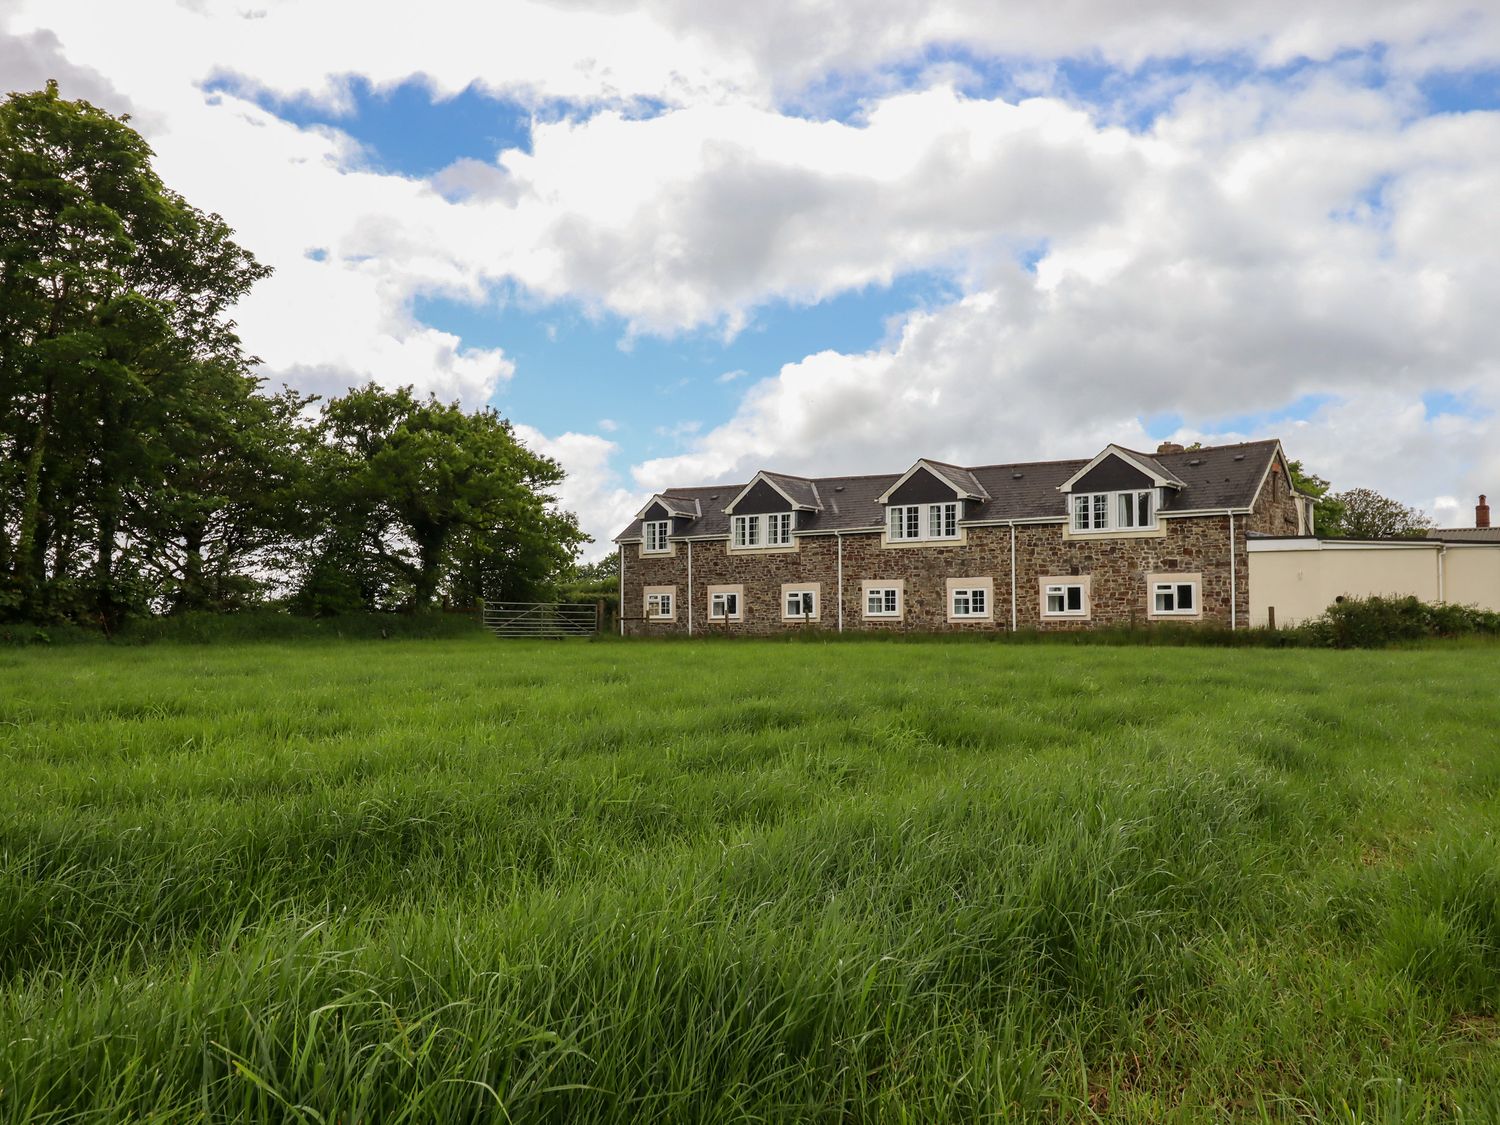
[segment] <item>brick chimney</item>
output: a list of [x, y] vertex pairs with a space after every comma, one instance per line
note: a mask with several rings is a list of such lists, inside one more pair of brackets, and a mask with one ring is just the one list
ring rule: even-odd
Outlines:
[[1481, 494], [1475, 509], [1475, 524], [1476, 528], [1490, 528], [1490, 509], [1485, 495]]
[[1163, 441], [1158, 447], [1157, 454], [1174, 454], [1184, 452], [1184, 446], [1179, 443], [1168, 441]]

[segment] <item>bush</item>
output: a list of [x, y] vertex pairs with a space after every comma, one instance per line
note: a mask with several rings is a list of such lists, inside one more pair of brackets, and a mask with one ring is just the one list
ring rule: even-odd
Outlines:
[[1429, 639], [1477, 635], [1500, 636], [1500, 614], [1470, 606], [1429, 604], [1413, 596], [1397, 597], [1372, 596], [1367, 598], [1346, 598], [1330, 606], [1321, 616], [1289, 631], [1303, 636], [1307, 643], [1317, 647], [1352, 648], [1370, 648]]

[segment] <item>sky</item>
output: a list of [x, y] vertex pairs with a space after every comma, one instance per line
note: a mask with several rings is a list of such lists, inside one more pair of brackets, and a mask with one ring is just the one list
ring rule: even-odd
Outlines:
[[500, 410], [527, 443], [568, 470], [560, 501], [578, 514], [596, 558], [652, 492], [667, 486], [746, 481], [759, 468], [814, 475], [901, 471], [920, 456], [967, 464], [1090, 456], [1106, 445], [1280, 437], [1291, 456], [1340, 487], [1375, 487], [1453, 525], [1471, 524], [1477, 493], [1500, 494], [1500, 1], [1268, 0], [1233, 6], [1190, 0], [1060, 0], [1048, 5], [952, 0], [424, 0], [0, 0], [0, 90], [39, 88], [46, 81], [130, 118], [153, 146], [161, 178], [199, 207], [220, 213], [273, 272], [235, 310], [240, 333], [267, 383], [330, 395], [372, 379]]

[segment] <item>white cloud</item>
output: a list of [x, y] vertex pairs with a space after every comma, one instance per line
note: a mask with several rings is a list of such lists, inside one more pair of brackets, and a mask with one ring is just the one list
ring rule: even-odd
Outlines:
[[619, 430], [619, 423], [613, 419], [607, 418], [600, 418], [596, 424], [598, 429], [607, 433], [612, 433]]
[[[0, 18], [0, 61], [28, 85], [49, 68], [77, 92], [137, 113], [168, 183], [225, 218], [276, 273], [236, 311], [243, 335], [271, 376], [329, 392], [370, 377], [481, 403], [514, 368], [500, 348], [472, 348], [412, 315], [421, 295], [484, 304], [498, 281], [623, 316], [634, 333], [672, 334], [707, 325], [732, 334], [768, 300], [811, 302], [922, 270], [951, 270], [964, 296], [950, 305], [911, 313], [888, 343], [866, 354], [816, 353], [747, 388], [734, 420], [693, 436], [684, 454], [636, 467], [642, 486], [741, 476], [763, 465], [820, 471], [886, 468], [921, 453], [971, 460], [1078, 454], [1112, 439], [1145, 443], [1139, 417], [1178, 412], [1199, 428], [1321, 392], [1341, 400], [1287, 441], [1338, 483], [1371, 483], [1421, 504], [1500, 482], [1494, 419], [1429, 418], [1417, 408], [1424, 389], [1469, 390], [1477, 407], [1500, 410], [1500, 253], [1487, 233], [1500, 185], [1500, 113], [1419, 119], [1409, 78], [1425, 69], [1500, 61], [1500, 13], [1462, 1], [1335, 0], [1204, 6], [1196, 0], [1066, 0], [1041, 21], [1027, 6], [886, 0], [744, 3], [429, 2], [419, 16], [389, 0], [359, 8], [273, 0], [248, 19], [236, 3], [23, 2]], [[369, 171], [356, 144], [336, 129], [299, 129], [237, 96], [201, 92], [213, 73], [339, 103], [346, 74], [389, 85], [419, 74], [440, 95], [476, 84], [541, 105], [551, 98], [613, 105], [588, 119], [536, 123], [532, 150], [458, 161], [426, 181]], [[955, 65], [936, 58], [919, 89], [871, 97], [852, 124], [785, 114], [778, 95], [816, 104], [818, 90], [873, 89], [867, 68], [932, 53], [1027, 55], [1015, 81], [1040, 92], [1061, 91], [1055, 59], [1068, 54], [1125, 62], [1203, 51], [1274, 63], [1379, 44], [1397, 80], [1372, 90], [1351, 63], [1280, 84], [1163, 78], [1171, 105], [1149, 133], [1132, 133], [1059, 97], [964, 99], [947, 86]], [[580, 476], [570, 487], [591, 532], [607, 535], [633, 502], [608, 465], [615, 446], [598, 435], [537, 436]], [[673, 108], [643, 121], [627, 110], [644, 98]], [[1034, 274], [1014, 260], [1041, 245]]]
[[554, 459], [565, 468], [567, 476], [558, 493], [560, 507], [577, 515], [582, 528], [594, 537], [594, 542], [585, 547], [582, 554], [584, 561], [595, 561], [614, 550], [609, 538], [627, 524], [642, 504], [635, 490], [624, 487], [610, 462], [618, 447], [613, 442], [597, 435], [569, 432], [551, 438], [528, 424], [515, 424], [515, 435], [532, 451]]

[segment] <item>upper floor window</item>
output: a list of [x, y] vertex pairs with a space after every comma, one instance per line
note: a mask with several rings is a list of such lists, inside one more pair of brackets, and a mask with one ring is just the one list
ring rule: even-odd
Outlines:
[[897, 505], [888, 507], [888, 539], [893, 540], [957, 539], [958, 534], [959, 505], [956, 501], [916, 505]]
[[1146, 489], [1117, 492], [1076, 494], [1071, 497], [1072, 511], [1071, 527], [1074, 532], [1091, 532], [1151, 529], [1156, 527], [1155, 489]]
[[648, 553], [664, 553], [669, 549], [668, 536], [671, 521], [663, 520], [661, 521], [649, 521], [644, 524], [644, 550]]
[[791, 544], [794, 525], [794, 514], [790, 512], [759, 515], [737, 515], [732, 518], [732, 543], [735, 548], [753, 548], [763, 546], [785, 546]]

